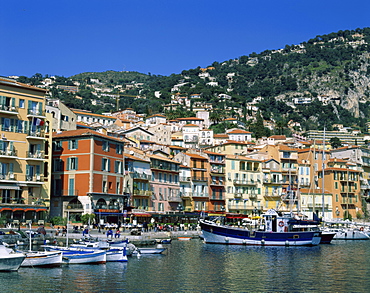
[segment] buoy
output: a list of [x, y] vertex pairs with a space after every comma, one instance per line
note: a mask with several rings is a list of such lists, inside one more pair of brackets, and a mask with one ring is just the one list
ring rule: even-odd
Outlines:
[[289, 241], [287, 239], [285, 242], [286, 247], [287, 246], [289, 246]]
[[265, 240], [263, 238], [261, 241], [261, 245], [264, 246], [265, 244]]
[[229, 242], [229, 238], [227, 237], [225, 237], [225, 242]]

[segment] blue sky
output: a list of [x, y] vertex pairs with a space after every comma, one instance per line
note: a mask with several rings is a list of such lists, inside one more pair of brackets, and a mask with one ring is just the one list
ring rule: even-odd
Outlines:
[[278, 49], [287, 45], [298, 44], [316, 36], [341, 30], [361, 28], [370, 26], [370, 1], [366, 0], [339, 1], [325, 0], [285, 0], [275, 1], [231, 0], [227, 1], [215, 0], [130, 0], [56, 0], [14, 0], [2, 1], [0, 9], [0, 76], [17, 75], [31, 76], [36, 73], [65, 76], [69, 76], [83, 72], [114, 70], [119, 71], [125, 70], [164, 75], [168, 75], [199, 66], [204, 67], [216, 61], [220, 62], [268, 49]]

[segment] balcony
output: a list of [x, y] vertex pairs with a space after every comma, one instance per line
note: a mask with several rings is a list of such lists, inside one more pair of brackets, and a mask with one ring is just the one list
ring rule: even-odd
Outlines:
[[217, 186], [224, 186], [224, 184], [222, 180], [212, 180], [210, 183], [210, 185]]
[[223, 164], [225, 163], [225, 160], [219, 160], [210, 158], [210, 163]]
[[42, 175], [35, 175], [31, 176], [27, 175], [26, 177], [26, 181], [28, 182], [37, 183], [44, 183], [44, 176]]
[[66, 207], [69, 211], [69, 209], [78, 210], [83, 210], [83, 207], [81, 203], [69, 203], [67, 207]]
[[32, 117], [37, 118], [46, 118], [45, 113], [45, 111], [44, 110], [34, 109], [28, 109], [27, 116], [28, 118]]
[[136, 172], [132, 174], [133, 179], [151, 180], [149, 179], [151, 179], [151, 176], [144, 173], [138, 173]]
[[192, 192], [180, 192], [180, 197], [184, 199], [187, 198], [191, 198], [192, 196]]
[[208, 178], [204, 177], [192, 177], [192, 181], [199, 181], [208, 182]]
[[281, 184], [284, 182], [281, 180], [275, 180], [267, 179], [263, 179], [263, 183], [266, 184]]
[[225, 196], [223, 195], [212, 195], [210, 199], [211, 200], [224, 201], [225, 200]]
[[257, 181], [253, 180], [243, 180], [235, 179], [233, 181], [235, 186], [236, 185], [256, 185], [257, 183]]
[[[308, 202], [307, 207], [312, 208], [322, 208], [322, 201], [321, 203], [317, 203], [313, 204], [314, 203], [309, 203]], [[324, 208], [328, 209], [329, 208], [329, 204], [324, 204]]]
[[0, 112], [1, 114], [18, 115], [18, 107], [5, 105], [4, 104], [0, 104]]
[[133, 189], [133, 196], [143, 196], [147, 197], [152, 196], [152, 191], [146, 190], [139, 190], [135, 189], [134, 191]]
[[168, 198], [168, 202], [182, 202], [182, 198], [179, 196], [169, 196]]
[[222, 174], [226, 173], [224, 171], [224, 168], [211, 168], [210, 172], [213, 173]]
[[43, 131], [29, 131], [26, 138], [29, 139], [39, 139], [44, 140], [45, 138], [45, 132]]
[[271, 198], [280, 198], [281, 196], [282, 195], [277, 192], [274, 192], [270, 194], [269, 193], [265, 193], [264, 197]]
[[207, 193], [200, 193], [196, 192], [192, 194], [193, 199], [194, 197], [209, 198], [209, 194]]
[[175, 172], [179, 172], [179, 166], [174, 164], [173, 166], [169, 165], [155, 164], [151, 164], [151, 169], [165, 170]]
[[30, 160], [36, 160], [38, 161], [42, 160], [41, 161], [45, 159], [45, 155], [43, 151], [39, 151], [33, 152], [27, 151], [26, 154], [27, 159]]
[[179, 177], [179, 181], [182, 182], [190, 182], [191, 181], [191, 177]]
[[0, 180], [4, 180], [15, 181], [17, 180], [17, 178], [16, 174], [12, 173], [8, 173], [6, 174], [0, 174]]
[[242, 198], [243, 196], [243, 194], [241, 193], [235, 193], [234, 196], [234, 198]]
[[13, 148], [14, 149], [7, 148], [9, 149], [1, 150], [0, 151], [0, 158], [4, 158], [15, 159], [19, 156], [17, 156], [17, 151]]

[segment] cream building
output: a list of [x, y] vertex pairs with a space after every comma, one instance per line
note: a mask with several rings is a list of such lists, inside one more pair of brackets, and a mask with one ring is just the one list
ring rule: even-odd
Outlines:
[[45, 219], [45, 213], [48, 209], [50, 200], [50, 185], [51, 167], [50, 160], [51, 154], [50, 115], [45, 114], [45, 98], [46, 90], [24, 84], [5, 78], [0, 78], [0, 116], [1, 120], [0, 137], [0, 216], [6, 218], [8, 222], [19, 223], [30, 221], [35, 222]]

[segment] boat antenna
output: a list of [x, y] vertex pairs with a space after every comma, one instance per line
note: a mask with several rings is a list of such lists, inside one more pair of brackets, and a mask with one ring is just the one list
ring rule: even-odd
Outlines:
[[325, 211], [325, 207], [324, 202], [325, 204], [325, 186], [324, 179], [325, 171], [324, 173], [325, 165], [325, 158], [326, 154], [325, 153], [326, 145], [325, 138], [326, 140], [325, 133], [326, 129], [324, 125], [323, 141], [323, 145], [322, 162], [322, 219], [324, 219]]

